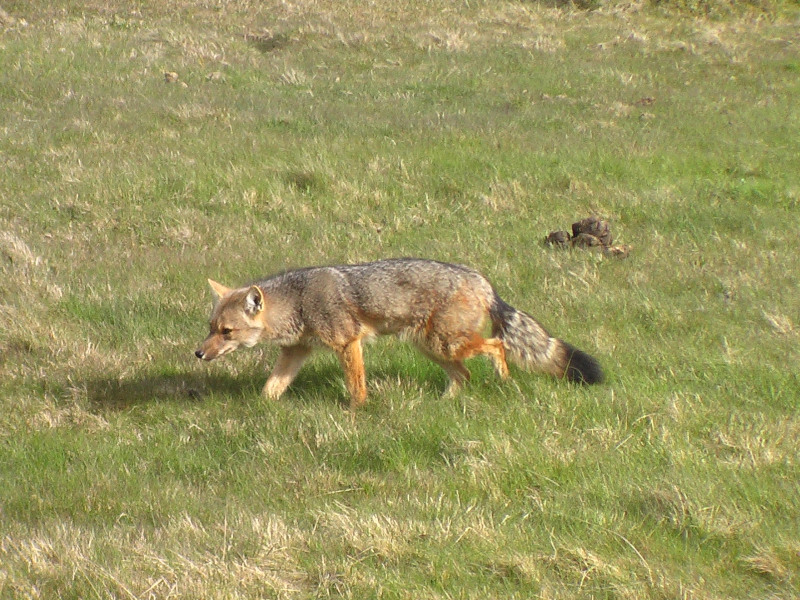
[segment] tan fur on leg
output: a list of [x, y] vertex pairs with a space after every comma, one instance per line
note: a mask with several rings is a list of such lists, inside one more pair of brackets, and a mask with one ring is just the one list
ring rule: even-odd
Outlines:
[[366, 384], [366, 377], [363, 360], [362, 347], [360, 339], [356, 339], [344, 347], [341, 351], [337, 351], [339, 358], [345, 373], [347, 388], [351, 396], [350, 409], [353, 410], [365, 404], [367, 395]]
[[293, 346], [282, 348], [281, 353], [263, 389], [264, 395], [272, 399], [278, 399], [295, 378], [305, 360], [311, 352], [311, 348], [304, 346]]

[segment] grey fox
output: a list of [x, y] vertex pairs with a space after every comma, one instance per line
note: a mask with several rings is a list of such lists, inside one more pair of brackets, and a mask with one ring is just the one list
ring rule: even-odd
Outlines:
[[[278, 398], [291, 383], [314, 346], [321, 344], [336, 351], [345, 373], [351, 410], [366, 402], [366, 382], [361, 341], [374, 335], [395, 334], [414, 343], [424, 354], [443, 367], [449, 377], [448, 393], [455, 393], [471, 376], [462, 361], [477, 355], [489, 356], [499, 377], [508, 377], [507, 358], [525, 369], [537, 370], [581, 383], [602, 382], [602, 369], [593, 357], [552, 336], [531, 316], [505, 303], [482, 274], [465, 266], [412, 258], [400, 258], [353, 265], [302, 268], [279, 274], [235, 290], [209, 280], [216, 299], [210, 321], [210, 333], [195, 353], [198, 358], [211, 361], [242, 346], [251, 347], [261, 341], [271, 341], [282, 349], [263, 391], [270, 398]], [[487, 322], [491, 325], [491, 337], [484, 337]]]

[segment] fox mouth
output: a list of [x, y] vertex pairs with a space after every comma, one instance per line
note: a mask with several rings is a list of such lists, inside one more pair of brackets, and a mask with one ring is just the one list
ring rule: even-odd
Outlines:
[[195, 351], [195, 356], [199, 359], [206, 361], [209, 361], [217, 359], [231, 352], [236, 349], [236, 346], [227, 346], [215, 354], [211, 354], [205, 351], [201, 348]]

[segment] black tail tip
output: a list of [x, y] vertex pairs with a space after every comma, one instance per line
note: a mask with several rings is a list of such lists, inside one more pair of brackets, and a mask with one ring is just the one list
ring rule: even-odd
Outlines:
[[602, 368], [595, 358], [584, 352], [566, 344], [567, 354], [567, 365], [565, 373], [565, 377], [570, 381], [585, 384], [592, 384], [601, 383], [604, 379], [604, 374]]

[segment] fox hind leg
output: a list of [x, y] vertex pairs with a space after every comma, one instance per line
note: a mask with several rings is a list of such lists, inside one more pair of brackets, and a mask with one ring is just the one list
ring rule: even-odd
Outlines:
[[464, 360], [480, 355], [488, 356], [492, 361], [496, 373], [503, 379], [508, 378], [509, 372], [505, 357], [505, 349], [501, 340], [496, 338], [483, 338], [478, 332], [457, 337], [453, 340], [443, 340], [439, 338], [427, 338], [420, 346], [423, 352], [443, 368], [451, 379], [445, 394], [451, 395], [457, 392], [470, 378], [470, 373], [463, 363]]
[[475, 356], [483, 355], [487, 356], [491, 359], [496, 372], [502, 379], [508, 378], [509, 373], [505, 355], [505, 349], [501, 340], [496, 338], [484, 338], [479, 334], [475, 333], [465, 338], [463, 343], [452, 348], [451, 352], [454, 359], [462, 361]]
[[451, 389], [456, 390], [467, 379], [463, 375], [466, 370], [462, 362], [477, 355], [485, 355], [491, 359], [496, 372], [503, 380], [509, 376], [504, 343], [497, 336], [496, 328], [492, 328], [492, 337], [485, 338], [483, 332], [489, 316], [486, 302], [482, 301], [481, 290], [467, 286], [452, 298], [450, 303], [442, 310], [433, 312], [428, 318], [420, 332], [418, 342], [427, 354], [444, 367], [451, 379]]
[[444, 394], [447, 397], [456, 395], [463, 385], [470, 380], [471, 376], [469, 371], [461, 361], [457, 360], [448, 360], [425, 351], [428, 356], [445, 370], [449, 378], [449, 382]]
[[501, 339], [495, 338], [484, 339], [479, 353], [489, 356], [493, 363], [494, 368], [496, 372], [501, 379], [507, 379], [509, 375], [509, 371], [505, 355], [505, 348]]

